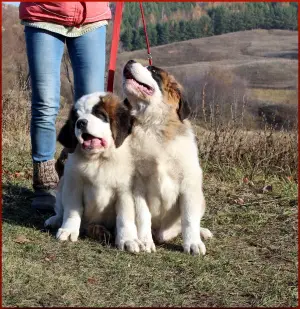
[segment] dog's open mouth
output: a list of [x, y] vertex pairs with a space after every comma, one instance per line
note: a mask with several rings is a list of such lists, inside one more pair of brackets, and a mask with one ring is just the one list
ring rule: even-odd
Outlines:
[[105, 149], [107, 145], [107, 143], [105, 139], [96, 137], [88, 133], [83, 133], [82, 136], [83, 141], [82, 146], [83, 149], [87, 149], [88, 150], [93, 149], [100, 148], [104, 147]]
[[132, 85], [136, 88], [138, 89], [147, 95], [153, 95], [154, 91], [154, 89], [150, 86], [135, 79], [131, 72], [127, 69], [125, 70], [124, 71], [124, 78]]

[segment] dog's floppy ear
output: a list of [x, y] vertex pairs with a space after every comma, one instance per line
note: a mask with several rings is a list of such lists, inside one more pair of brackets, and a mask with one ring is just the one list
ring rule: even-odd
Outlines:
[[69, 114], [69, 118], [61, 129], [58, 135], [57, 139], [64, 147], [68, 148], [75, 149], [78, 142], [78, 141], [75, 135], [75, 124], [77, 120], [78, 117], [76, 111], [72, 108]]
[[114, 122], [113, 124], [114, 128], [112, 131], [115, 144], [116, 148], [120, 147], [128, 135], [131, 134], [132, 127], [133, 123], [133, 117], [131, 116], [129, 108], [124, 104], [125, 102], [118, 106], [116, 112]]
[[191, 111], [190, 107], [187, 101], [181, 96], [180, 99], [178, 107], [177, 112], [178, 115], [180, 120], [183, 122], [184, 119], [188, 118], [191, 112]]

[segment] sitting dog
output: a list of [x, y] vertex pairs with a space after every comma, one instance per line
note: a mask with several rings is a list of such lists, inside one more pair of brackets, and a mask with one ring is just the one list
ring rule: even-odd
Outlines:
[[162, 69], [152, 66], [145, 67], [131, 59], [125, 66], [123, 72], [123, 87], [124, 93], [127, 97], [125, 101], [135, 119], [130, 140], [135, 166], [133, 190], [136, 209], [136, 221], [139, 239], [143, 244], [148, 252], [155, 251], [152, 233], [157, 242], [167, 242], [182, 232], [184, 252], [195, 254], [205, 254], [206, 248], [200, 237], [200, 232], [203, 239], [213, 236], [208, 229], [200, 228], [200, 222], [205, 210], [205, 201], [202, 189], [202, 170], [199, 164], [197, 144], [190, 124], [187, 118], [190, 112], [189, 106], [182, 97], [182, 88], [175, 78]]
[[59, 133], [58, 140], [64, 147], [75, 149], [74, 153], [69, 155], [64, 167], [64, 174], [60, 181], [57, 194], [56, 215], [50, 218], [45, 222], [45, 226], [60, 227], [56, 236], [59, 240], [67, 240], [76, 241], [79, 235], [80, 227], [87, 229], [94, 224], [102, 225], [109, 229], [116, 227], [116, 237], [115, 242], [118, 248], [134, 252], [139, 252], [139, 244], [135, 222], [135, 211], [131, 188], [133, 165], [127, 137], [131, 133], [132, 118], [128, 109], [118, 97], [110, 93], [95, 93], [84, 96], [78, 100], [71, 112], [68, 120]]

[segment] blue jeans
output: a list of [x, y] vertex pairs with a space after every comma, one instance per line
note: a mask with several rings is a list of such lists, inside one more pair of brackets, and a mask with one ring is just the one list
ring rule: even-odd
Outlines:
[[73, 38], [67, 37], [41, 29], [25, 26], [25, 34], [27, 53], [32, 90], [32, 107], [31, 132], [32, 158], [34, 162], [42, 162], [50, 160], [54, 158], [56, 147], [56, 131], [55, 124], [60, 104], [60, 70], [64, 49], [64, 45], [66, 44], [72, 65], [74, 80], [75, 101], [82, 96], [86, 94], [98, 91], [104, 91], [105, 58], [106, 26], [103, 26], [78, 37]]

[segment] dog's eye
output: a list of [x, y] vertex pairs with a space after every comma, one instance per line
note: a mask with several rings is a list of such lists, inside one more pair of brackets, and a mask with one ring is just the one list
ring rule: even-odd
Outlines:
[[95, 115], [100, 119], [105, 122], [108, 122], [108, 117], [104, 112], [100, 112]]
[[147, 66], [146, 68], [152, 73], [157, 73], [157, 71], [151, 66]]
[[100, 102], [94, 106], [92, 110], [92, 115], [93, 115], [105, 122], [109, 122], [109, 118], [108, 115], [104, 109], [103, 110], [102, 103]]

